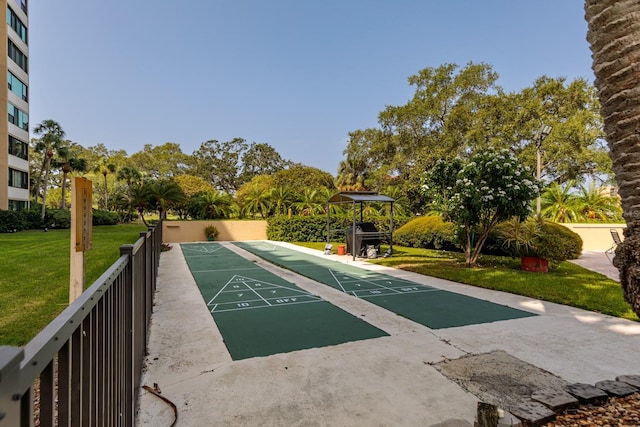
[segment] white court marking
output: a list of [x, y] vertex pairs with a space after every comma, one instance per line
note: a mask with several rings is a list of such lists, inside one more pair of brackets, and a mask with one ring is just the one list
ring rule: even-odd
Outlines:
[[222, 245], [216, 244], [203, 244], [199, 245], [181, 245], [181, 248], [190, 252], [195, 252], [205, 254], [209, 254], [214, 253], [218, 251], [222, 248]]
[[[330, 273], [343, 292], [361, 298], [377, 296], [383, 296], [423, 292], [439, 291], [439, 289], [407, 281], [403, 279], [397, 281], [406, 283], [401, 286], [391, 287], [384, 285], [394, 285], [394, 281], [383, 278], [371, 280], [356, 277], [338, 270], [333, 270], [329, 269]], [[360, 291], [356, 289], [347, 290], [343, 285], [347, 285], [350, 288], [359, 287], [363, 284], [373, 285], [374, 289], [364, 289]], [[359, 295], [358, 292], [367, 293], [370, 295]]]
[[[210, 311], [214, 313], [260, 308], [285, 305], [292, 305], [316, 302], [325, 302], [321, 298], [301, 289], [293, 289], [288, 287], [267, 282], [260, 280], [238, 275], [234, 275], [207, 303], [207, 307], [212, 307]], [[281, 290], [286, 291], [284, 296], [273, 296], [272, 298], [266, 297], [257, 291], [269, 291], [274, 294]], [[222, 294], [235, 294], [237, 299], [223, 302]]]

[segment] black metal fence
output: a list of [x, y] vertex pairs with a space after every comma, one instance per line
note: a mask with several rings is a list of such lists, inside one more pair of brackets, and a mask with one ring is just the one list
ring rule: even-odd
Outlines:
[[162, 222], [142, 234], [135, 244], [121, 246], [119, 259], [75, 301], [23, 348], [0, 346], [0, 427], [27, 426], [134, 426], [143, 361], [145, 355], [162, 240]]

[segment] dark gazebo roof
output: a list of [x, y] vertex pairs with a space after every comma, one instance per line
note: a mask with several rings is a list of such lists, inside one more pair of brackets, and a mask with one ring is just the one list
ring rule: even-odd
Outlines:
[[381, 195], [375, 192], [367, 192], [363, 191], [359, 192], [353, 191], [347, 191], [334, 194], [328, 201], [328, 203], [356, 202], [394, 202], [395, 200], [387, 196]]

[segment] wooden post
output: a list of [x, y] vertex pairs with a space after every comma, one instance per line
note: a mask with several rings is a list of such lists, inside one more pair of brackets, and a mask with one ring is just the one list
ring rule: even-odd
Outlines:
[[92, 229], [92, 182], [85, 178], [77, 177], [73, 177], [72, 184], [71, 231], [70, 244], [70, 281], [69, 304], [81, 295], [85, 287], [85, 251], [91, 249]]

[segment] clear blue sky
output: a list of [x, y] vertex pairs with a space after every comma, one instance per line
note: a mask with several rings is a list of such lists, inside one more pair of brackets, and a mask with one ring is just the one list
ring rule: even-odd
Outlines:
[[424, 68], [449, 63], [487, 62], [500, 76], [497, 84], [512, 92], [531, 85], [538, 76], [593, 79], [582, 0], [572, 0], [185, 0], [180, 2], [161, 0], [78, 0], [48, 1], [30, 2], [30, 127], [46, 119], [58, 120], [71, 140], [87, 146], [103, 143], [110, 149], [124, 149], [131, 155], [147, 144], [179, 143], [184, 153], [190, 154], [209, 138], [224, 141], [240, 136], [250, 142], [269, 143], [286, 159], [321, 168], [335, 175], [350, 131], [377, 126], [377, 115], [388, 105], [404, 105], [413, 92], [406, 79]]

